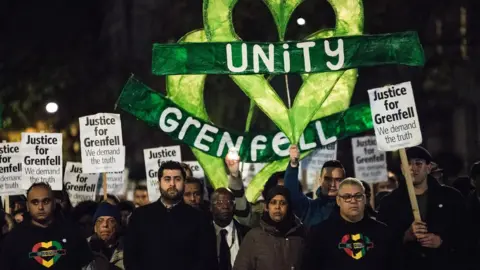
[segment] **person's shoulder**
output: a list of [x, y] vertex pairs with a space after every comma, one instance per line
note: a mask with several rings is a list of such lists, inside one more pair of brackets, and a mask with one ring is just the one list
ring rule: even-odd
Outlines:
[[370, 217], [366, 217], [367, 223], [368, 221], [368, 226], [378, 230], [387, 230], [388, 228], [388, 226], [384, 223], [375, 219], [374, 219]]
[[442, 196], [445, 197], [446, 197], [451, 200], [458, 201], [462, 201], [462, 203], [465, 199], [461, 193], [456, 189], [452, 187], [445, 185], [440, 185], [440, 189], [442, 192]]
[[336, 226], [337, 226], [339, 218], [332, 215], [329, 218], [321, 222], [310, 227], [308, 231], [310, 235], [311, 234], [317, 234], [326, 233], [330, 231], [330, 229]]
[[135, 218], [152, 215], [158, 215], [159, 205], [158, 201], [136, 208], [132, 213], [132, 217], [137, 217]]

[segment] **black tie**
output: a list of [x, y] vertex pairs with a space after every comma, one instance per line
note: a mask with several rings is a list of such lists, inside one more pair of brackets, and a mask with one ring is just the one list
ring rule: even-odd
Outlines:
[[220, 241], [219, 262], [219, 270], [231, 270], [230, 250], [229, 246], [227, 242], [227, 230], [223, 229], [220, 232], [221, 239]]

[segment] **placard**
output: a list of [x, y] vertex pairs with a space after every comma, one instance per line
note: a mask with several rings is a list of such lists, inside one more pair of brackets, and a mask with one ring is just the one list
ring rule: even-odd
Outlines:
[[81, 147], [82, 165], [84, 173], [109, 172], [123, 172], [125, 164], [125, 149], [123, 144], [120, 114], [102, 113], [81, 117], [80, 116], [79, 120]]
[[366, 182], [371, 183], [386, 181], [388, 178], [386, 152], [380, 151], [378, 150], [376, 141], [375, 136], [367, 136], [361, 137], [352, 138], [352, 149], [354, 164], [355, 173], [355, 177]]
[[21, 133], [21, 146], [20, 151], [22, 155], [22, 189], [28, 189], [33, 183], [40, 182], [46, 182], [51, 186], [53, 190], [62, 190], [62, 170], [62, 133]]
[[308, 156], [301, 161], [301, 166], [307, 173], [307, 177], [306, 181], [307, 185], [307, 189], [314, 192], [317, 190], [313, 190], [318, 186], [318, 174], [321, 173], [321, 170], [325, 162], [332, 160], [336, 160], [337, 156], [337, 142], [336, 142], [320, 147], [314, 151]]
[[[106, 173], [107, 187], [107, 193], [112, 195], [121, 196], [125, 195], [128, 179], [129, 173], [129, 169], [125, 167], [125, 170], [120, 172], [110, 172]], [[99, 182], [97, 185], [97, 195], [99, 195], [103, 196], [103, 181], [102, 177], [99, 177]]]
[[79, 202], [90, 200], [95, 201], [96, 189], [100, 174], [98, 173], [87, 174], [83, 173], [82, 167], [82, 163], [78, 162], [67, 162], [66, 164], [64, 178], [64, 185], [66, 190], [69, 195], [70, 200], [73, 206], [76, 206]]
[[22, 169], [22, 156], [20, 152], [21, 143], [0, 143], [0, 195], [12, 195], [23, 194], [23, 190], [21, 189]]
[[161, 147], [146, 149], [144, 149], [144, 154], [147, 183], [147, 188], [150, 202], [154, 202], [160, 198], [159, 182], [158, 175], [158, 171], [161, 165], [162, 164], [167, 161], [172, 161], [181, 162], [181, 151], [180, 146], [170, 146], [166, 147]]
[[410, 82], [405, 82], [400, 84], [373, 89], [368, 91], [370, 102], [372, 116], [378, 149], [382, 151], [394, 151], [403, 148], [416, 146], [422, 143], [422, 137], [412, 87]]

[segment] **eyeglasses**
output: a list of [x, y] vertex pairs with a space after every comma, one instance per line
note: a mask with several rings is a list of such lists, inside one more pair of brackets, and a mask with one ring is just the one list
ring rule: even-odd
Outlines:
[[234, 201], [230, 200], [217, 200], [212, 202], [214, 203], [212, 204], [217, 205], [225, 205], [232, 206], [234, 205]]
[[361, 193], [358, 193], [354, 194], [349, 194], [337, 195], [346, 202], [352, 202], [353, 199], [355, 199], [355, 201], [363, 201], [365, 198], [365, 194]]

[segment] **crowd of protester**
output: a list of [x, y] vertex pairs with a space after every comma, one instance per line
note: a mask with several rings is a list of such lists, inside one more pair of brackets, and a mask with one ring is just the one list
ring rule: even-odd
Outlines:
[[107, 200], [84, 201], [72, 208], [67, 192], [55, 191], [46, 183], [35, 183], [26, 191], [26, 196], [11, 196], [8, 214], [0, 211], [0, 270], [63, 269], [67, 270], [93, 269], [105, 270], [114, 269], [141, 270], [145, 269], [206, 270], [313, 270], [354, 269], [358, 270], [403, 269], [407, 270], [450, 269], [479, 269], [480, 235], [480, 163], [473, 164], [468, 178], [460, 178], [453, 187], [443, 184], [441, 170], [426, 149], [419, 147], [408, 148], [407, 154], [421, 221], [415, 221], [404, 178], [390, 174], [388, 179], [373, 186], [354, 178], [348, 177], [341, 162], [334, 160], [325, 163], [320, 173], [320, 186], [311, 197], [304, 194], [299, 179], [299, 149], [294, 145], [290, 149], [290, 162], [285, 172], [274, 173], [266, 182], [261, 198], [254, 204], [247, 202], [238, 160], [225, 159], [229, 174], [228, 188], [208, 189], [203, 181], [192, 177], [192, 173], [187, 165], [171, 161], [163, 163], [158, 173], [161, 198], [153, 203], [149, 201], [146, 186], [135, 187], [133, 203], [109, 194]]

